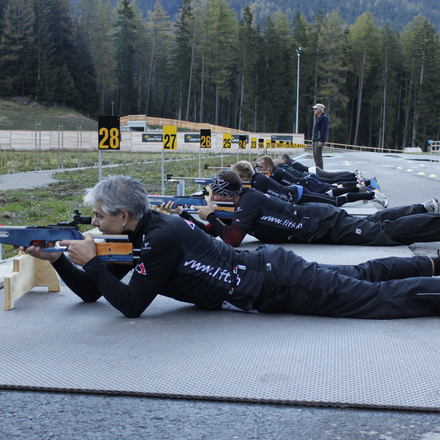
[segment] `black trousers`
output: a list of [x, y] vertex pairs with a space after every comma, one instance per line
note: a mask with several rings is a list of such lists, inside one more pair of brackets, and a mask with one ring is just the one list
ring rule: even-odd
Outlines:
[[[424, 206], [419, 204], [382, 210], [371, 216], [364, 218], [348, 215], [344, 210], [328, 205], [309, 203], [301, 206], [301, 218], [319, 218], [318, 227], [310, 237], [309, 242], [313, 243], [359, 245], [382, 246], [409, 245], [415, 242], [427, 242], [440, 241], [440, 213], [426, 213]], [[300, 241], [304, 243], [304, 238], [299, 230], [291, 236], [290, 242]]]
[[353, 175], [346, 175], [328, 178], [324, 177], [320, 177], [319, 175], [315, 173], [311, 173], [310, 176], [315, 178], [322, 182], [329, 184], [341, 184], [349, 182], [353, 182], [355, 185], [357, 182], [356, 177]]
[[432, 277], [432, 262], [429, 257], [419, 256], [408, 258], [393, 257], [374, 260], [354, 266], [321, 265], [315, 262], [308, 262], [294, 253], [275, 246], [266, 246], [263, 251], [266, 268], [263, 286], [255, 306], [260, 312], [290, 313], [319, 316], [382, 319], [407, 318], [440, 315], [440, 278]]
[[346, 177], [346, 180], [357, 180], [355, 174], [347, 171], [341, 171], [329, 172], [322, 169], [318, 167], [314, 167], [316, 168], [315, 174], [317, 174], [320, 178], [322, 177], [327, 178], [331, 178]]
[[313, 155], [314, 161], [316, 166], [322, 169], [324, 169], [323, 164], [322, 152], [323, 148], [318, 146], [318, 141], [313, 141]]

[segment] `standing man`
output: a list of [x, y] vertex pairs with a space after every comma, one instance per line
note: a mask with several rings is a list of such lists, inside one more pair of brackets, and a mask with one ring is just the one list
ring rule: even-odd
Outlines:
[[315, 114], [314, 126], [313, 131], [313, 155], [316, 167], [323, 169], [322, 149], [327, 139], [328, 123], [328, 118], [324, 112], [325, 108], [326, 107], [322, 104], [319, 103], [313, 106]]

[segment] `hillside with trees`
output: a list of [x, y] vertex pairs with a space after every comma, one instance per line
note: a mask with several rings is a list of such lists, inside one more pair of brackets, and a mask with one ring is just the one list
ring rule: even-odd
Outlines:
[[[249, 3], [239, 16], [232, 5], [225, 0], [184, 0], [174, 20], [158, 1], [146, 15], [141, 10], [142, 1], [120, 0], [114, 8], [109, 0], [78, 0], [74, 8], [68, 0], [0, 0], [0, 97], [27, 96], [39, 102], [67, 102], [95, 114], [110, 114], [113, 106], [117, 115], [140, 114], [216, 124], [253, 132], [295, 132], [297, 75], [299, 60], [299, 118], [298, 131], [310, 138], [313, 124], [312, 104], [323, 101], [330, 120], [330, 140], [334, 142], [389, 148], [409, 146], [427, 147], [428, 139], [439, 139], [440, 121], [437, 105], [440, 97], [440, 38], [432, 21], [424, 15], [413, 16], [400, 31], [387, 24], [382, 25], [370, 11], [361, 13], [350, 25], [336, 9], [328, 13], [318, 9], [311, 19], [296, 10], [292, 20], [280, 11], [272, 12], [260, 23]], [[301, 47], [300, 58], [296, 50]]]
[[[413, 1], [405, 0], [378, 0], [374, 1], [358, 0], [346, 0], [342, 2], [338, 0], [328, 0], [324, 2], [317, 0], [296, 0], [293, 4], [292, 0], [258, 0], [254, 1], [238, 0], [231, 0], [229, 4], [241, 18], [248, 3], [256, 21], [262, 26], [267, 17], [271, 16], [278, 11], [286, 15], [289, 20], [293, 20], [298, 10], [310, 22], [320, 8], [327, 15], [337, 9], [339, 17], [348, 24], [354, 24], [357, 18], [365, 12], [370, 11], [376, 19], [376, 23], [381, 26], [388, 24], [394, 30], [401, 30], [417, 15], [421, 14], [427, 17], [437, 30], [440, 30], [440, 3], [436, 0]], [[174, 21], [182, 5], [182, 0], [160, 0], [161, 8], [167, 11]], [[148, 12], [153, 10], [157, 0], [135, 0], [144, 17], [148, 17]], [[112, 7], [116, 6], [118, 0], [111, 0]], [[71, 0], [74, 6], [80, 0]]]

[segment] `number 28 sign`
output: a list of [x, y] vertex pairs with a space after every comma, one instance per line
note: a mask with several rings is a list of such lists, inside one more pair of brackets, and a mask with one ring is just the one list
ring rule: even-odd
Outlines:
[[99, 150], [120, 150], [120, 116], [99, 116], [98, 125], [98, 130]]

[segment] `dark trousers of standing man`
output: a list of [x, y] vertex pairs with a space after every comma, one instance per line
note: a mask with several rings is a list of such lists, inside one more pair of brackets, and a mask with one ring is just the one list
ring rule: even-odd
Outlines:
[[316, 166], [322, 169], [324, 168], [323, 165], [322, 151], [323, 147], [319, 147], [318, 145], [319, 141], [313, 141], [313, 155], [314, 161]]

